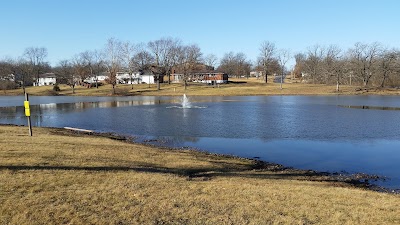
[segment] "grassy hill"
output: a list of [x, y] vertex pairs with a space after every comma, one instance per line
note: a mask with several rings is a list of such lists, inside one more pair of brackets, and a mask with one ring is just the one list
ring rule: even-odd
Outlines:
[[100, 136], [77, 134], [62, 129], [42, 128], [34, 128], [32, 137], [28, 136], [27, 127], [7, 126], [0, 126], [0, 224], [269, 224], [400, 224], [400, 195], [381, 193], [354, 187], [348, 184], [334, 181], [328, 177], [303, 171], [282, 168], [276, 165], [261, 165], [256, 161], [186, 150], [177, 150], [147, 146]]

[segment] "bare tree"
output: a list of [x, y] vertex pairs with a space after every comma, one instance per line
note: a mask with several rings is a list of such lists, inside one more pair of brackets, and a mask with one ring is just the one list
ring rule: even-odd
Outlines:
[[275, 44], [268, 41], [263, 41], [265, 42], [261, 43], [259, 50], [260, 51], [260, 55], [259, 57], [262, 64], [263, 70], [263, 74], [265, 77], [265, 83], [267, 83], [267, 76], [268, 68], [271, 64], [273, 61], [274, 55], [276, 51], [276, 49]]
[[396, 74], [399, 72], [399, 67], [400, 53], [398, 50], [392, 49], [394, 50], [390, 50], [384, 49], [378, 63], [379, 74], [381, 79], [380, 86], [381, 87], [383, 88], [385, 86], [385, 82], [389, 79], [391, 75]]
[[[82, 84], [85, 79], [89, 76], [89, 73], [87, 69], [85, 60], [83, 59], [81, 54], [77, 54], [69, 62], [72, 68], [71, 74], [69, 75], [67, 80], [68, 82], [67, 84], [72, 88], [72, 92], [75, 93], [75, 87], [77, 83]], [[69, 61], [61, 61], [59, 65], [62, 67], [63, 66], [67, 66], [67, 64], [65, 64]]]
[[325, 53], [325, 49], [318, 45], [312, 46], [314, 47], [309, 48], [307, 54], [307, 58], [304, 65], [305, 67], [306, 74], [310, 76], [313, 84], [315, 84], [317, 80], [319, 83], [323, 81], [322, 74], [322, 70], [323, 58]]
[[146, 67], [147, 66], [153, 64], [155, 61], [153, 57], [143, 46], [139, 46], [138, 49], [138, 50], [133, 57], [133, 61], [135, 69], [138, 71], [143, 71]]
[[149, 42], [148, 47], [154, 59], [155, 63], [154, 67], [158, 67], [156, 77], [157, 75], [157, 90], [160, 90], [160, 84], [161, 76], [168, 75], [168, 83], [170, 83], [171, 68], [176, 64], [177, 54], [179, 50], [179, 46], [181, 46], [181, 41], [178, 39], [167, 38], [163, 38], [158, 40]]
[[5, 95], [7, 93], [5, 92], [9, 89], [11, 89], [15, 88], [15, 79], [14, 66], [14, 62], [11, 60], [6, 60], [4, 61], [0, 61], [0, 90], [1, 88], [4, 92]]
[[184, 88], [186, 91], [187, 87], [187, 81], [188, 83], [190, 77], [195, 70], [197, 65], [202, 61], [202, 54], [200, 49], [197, 45], [193, 44], [192, 45], [184, 46], [178, 48], [178, 58], [177, 62], [179, 63], [178, 65], [183, 75], [183, 80]]
[[286, 64], [289, 60], [291, 56], [289, 50], [286, 49], [282, 49], [278, 51], [278, 55], [277, 57], [279, 64], [281, 68], [280, 83], [280, 89], [282, 89], [283, 80], [285, 75]]
[[221, 59], [219, 65], [218, 70], [222, 71], [229, 75], [234, 75], [235, 73], [235, 54], [232, 52], [228, 52], [230, 53], [225, 53], [223, 57]]
[[338, 93], [341, 79], [344, 73], [345, 69], [345, 65], [343, 61], [342, 51], [339, 47], [334, 45], [330, 45], [326, 50], [326, 54], [324, 60], [323, 68], [325, 73], [327, 77], [326, 82], [328, 83], [329, 76], [330, 77], [335, 77], [336, 85], [336, 90]]
[[75, 71], [72, 64], [70, 60], [61, 60], [61, 62], [60, 60], [56, 69], [55, 69], [57, 73], [57, 78], [59, 83], [64, 83], [70, 86], [72, 90], [72, 93], [75, 93], [75, 88], [76, 82], [75, 75]]
[[351, 68], [354, 72], [357, 75], [361, 78], [364, 86], [368, 86], [371, 78], [374, 74], [376, 68], [377, 62], [378, 57], [381, 51], [381, 45], [377, 42], [370, 44], [364, 44], [357, 42], [353, 48], [349, 50], [349, 54], [351, 59]]
[[109, 75], [107, 82], [112, 85], [112, 94], [116, 94], [115, 87], [117, 84], [117, 71], [118, 73], [122, 66], [121, 55], [121, 48], [122, 42], [114, 38], [109, 38], [105, 46], [104, 53], [104, 65]]
[[98, 88], [98, 77], [100, 74], [100, 73], [104, 72], [105, 69], [104, 64], [104, 54], [102, 51], [98, 50], [94, 50], [91, 54], [92, 54], [92, 62], [94, 77], [96, 88]]
[[249, 61], [244, 53], [240, 52], [236, 54], [235, 59], [236, 63], [235, 65], [236, 75], [237, 77], [246, 76], [248, 79], [249, 75], [251, 66], [251, 62]]
[[86, 67], [87, 72], [87, 77], [93, 77], [95, 64], [95, 56], [93, 51], [87, 51], [80, 53], [80, 57], [83, 63], [84, 67]]
[[305, 67], [306, 55], [302, 53], [298, 53], [294, 56], [295, 60], [295, 64], [296, 62], [294, 69], [294, 74], [296, 78], [297, 78], [301, 77], [303, 72], [304, 72]]
[[16, 81], [19, 82], [23, 89], [24, 95], [26, 92], [25, 88], [27, 85], [31, 85], [33, 81], [32, 73], [32, 69], [31, 65], [24, 57], [20, 57], [16, 62], [16, 69], [15, 73], [16, 77]]
[[239, 78], [240, 76], [245, 75], [249, 75], [251, 67], [251, 62], [247, 60], [246, 56], [245, 54], [240, 52], [236, 54], [232, 53], [234, 52], [230, 52], [225, 54], [221, 60], [218, 70], [222, 71], [228, 74], [229, 75], [233, 75]]
[[216, 64], [218, 60], [217, 56], [216, 56], [213, 54], [209, 54], [204, 57], [204, 62], [205, 64], [214, 68], [215, 68]]
[[130, 78], [131, 85], [131, 89], [133, 89], [133, 75], [135, 68], [135, 64], [134, 57], [136, 53], [137, 49], [137, 46], [128, 41], [121, 44], [121, 54], [123, 66], [126, 72], [129, 74]]
[[48, 54], [47, 49], [43, 47], [30, 47], [25, 49], [24, 53], [24, 57], [26, 58], [30, 65], [30, 71], [31, 73], [36, 79], [35, 83], [38, 84], [39, 80], [39, 75], [44, 72], [44, 67], [48, 67], [48, 63], [44, 61]]

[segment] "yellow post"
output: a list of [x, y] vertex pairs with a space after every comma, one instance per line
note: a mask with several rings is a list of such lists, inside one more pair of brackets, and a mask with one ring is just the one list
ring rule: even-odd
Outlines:
[[30, 113], [29, 98], [28, 93], [25, 93], [25, 100], [24, 102], [25, 114], [28, 120], [29, 135], [32, 136], [32, 128], [31, 124]]

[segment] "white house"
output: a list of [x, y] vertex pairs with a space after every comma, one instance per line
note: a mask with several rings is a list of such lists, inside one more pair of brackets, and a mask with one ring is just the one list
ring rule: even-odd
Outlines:
[[39, 79], [36, 78], [34, 83], [32, 84], [35, 86], [41, 86], [52, 85], [56, 84], [56, 77], [54, 73], [47, 73], [39, 75]]
[[[155, 84], [155, 82], [154, 75], [149, 72], [142, 74], [138, 72], [134, 72], [131, 77], [128, 73], [122, 72], [118, 72], [116, 76], [118, 85], [119, 84], [150, 84]], [[108, 73], [104, 72], [97, 76], [90, 77], [85, 79], [84, 82], [89, 83], [93, 83], [98, 82], [105, 83], [109, 75]]]
[[148, 72], [148, 73], [141, 74], [140, 72], [136, 72], [132, 74], [132, 77], [127, 73], [120, 72], [122, 73], [117, 73], [117, 77], [118, 83], [123, 84], [150, 84], [148, 83], [153, 84], [155, 83], [154, 75]]

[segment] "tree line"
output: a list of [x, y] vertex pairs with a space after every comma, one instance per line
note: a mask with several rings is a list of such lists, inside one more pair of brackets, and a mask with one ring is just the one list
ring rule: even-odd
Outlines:
[[[183, 77], [183, 84], [186, 86], [191, 74], [196, 68], [196, 64], [204, 64], [211, 68], [215, 68], [219, 71], [235, 77], [249, 77], [251, 71], [259, 71], [259, 76], [267, 83], [269, 75], [278, 75], [282, 84], [284, 77], [289, 73], [307, 83], [322, 84], [336, 84], [338, 90], [340, 85], [355, 85], [385, 87], [400, 86], [400, 53], [397, 49], [386, 47], [376, 42], [368, 44], [364, 43], [355, 43], [353, 47], [346, 50], [342, 49], [335, 45], [323, 46], [319, 45], [311, 46], [305, 51], [292, 55], [288, 49], [278, 49], [273, 42], [265, 41], [259, 45], [259, 54], [256, 60], [252, 61], [242, 52], [226, 52], [220, 60], [213, 54], [204, 55], [197, 44], [184, 44], [180, 39], [172, 38], [163, 38], [145, 43], [135, 43], [109, 38], [102, 49], [90, 50], [79, 53], [68, 59], [61, 60], [53, 67], [46, 61], [48, 54], [47, 49], [43, 47], [27, 47], [22, 56], [17, 59], [6, 59], [0, 60], [0, 88], [5, 89], [14, 88], [18, 85], [24, 88], [28, 85], [32, 85], [38, 79], [40, 74], [51, 72], [56, 73], [58, 83], [68, 84], [73, 90], [79, 82], [89, 77], [97, 77], [103, 72], [107, 72], [108, 76], [107, 82], [112, 85], [114, 94], [117, 81], [116, 77], [118, 72], [128, 73], [132, 79], [135, 72], [147, 70], [152, 72], [156, 78], [158, 90], [160, 86], [160, 76], [167, 76], [166, 82], [171, 83], [172, 68], [178, 67]], [[294, 58], [295, 62], [294, 68], [288, 69], [287, 64], [289, 60]], [[14, 82], [10, 81], [9, 76], [14, 74]]]

